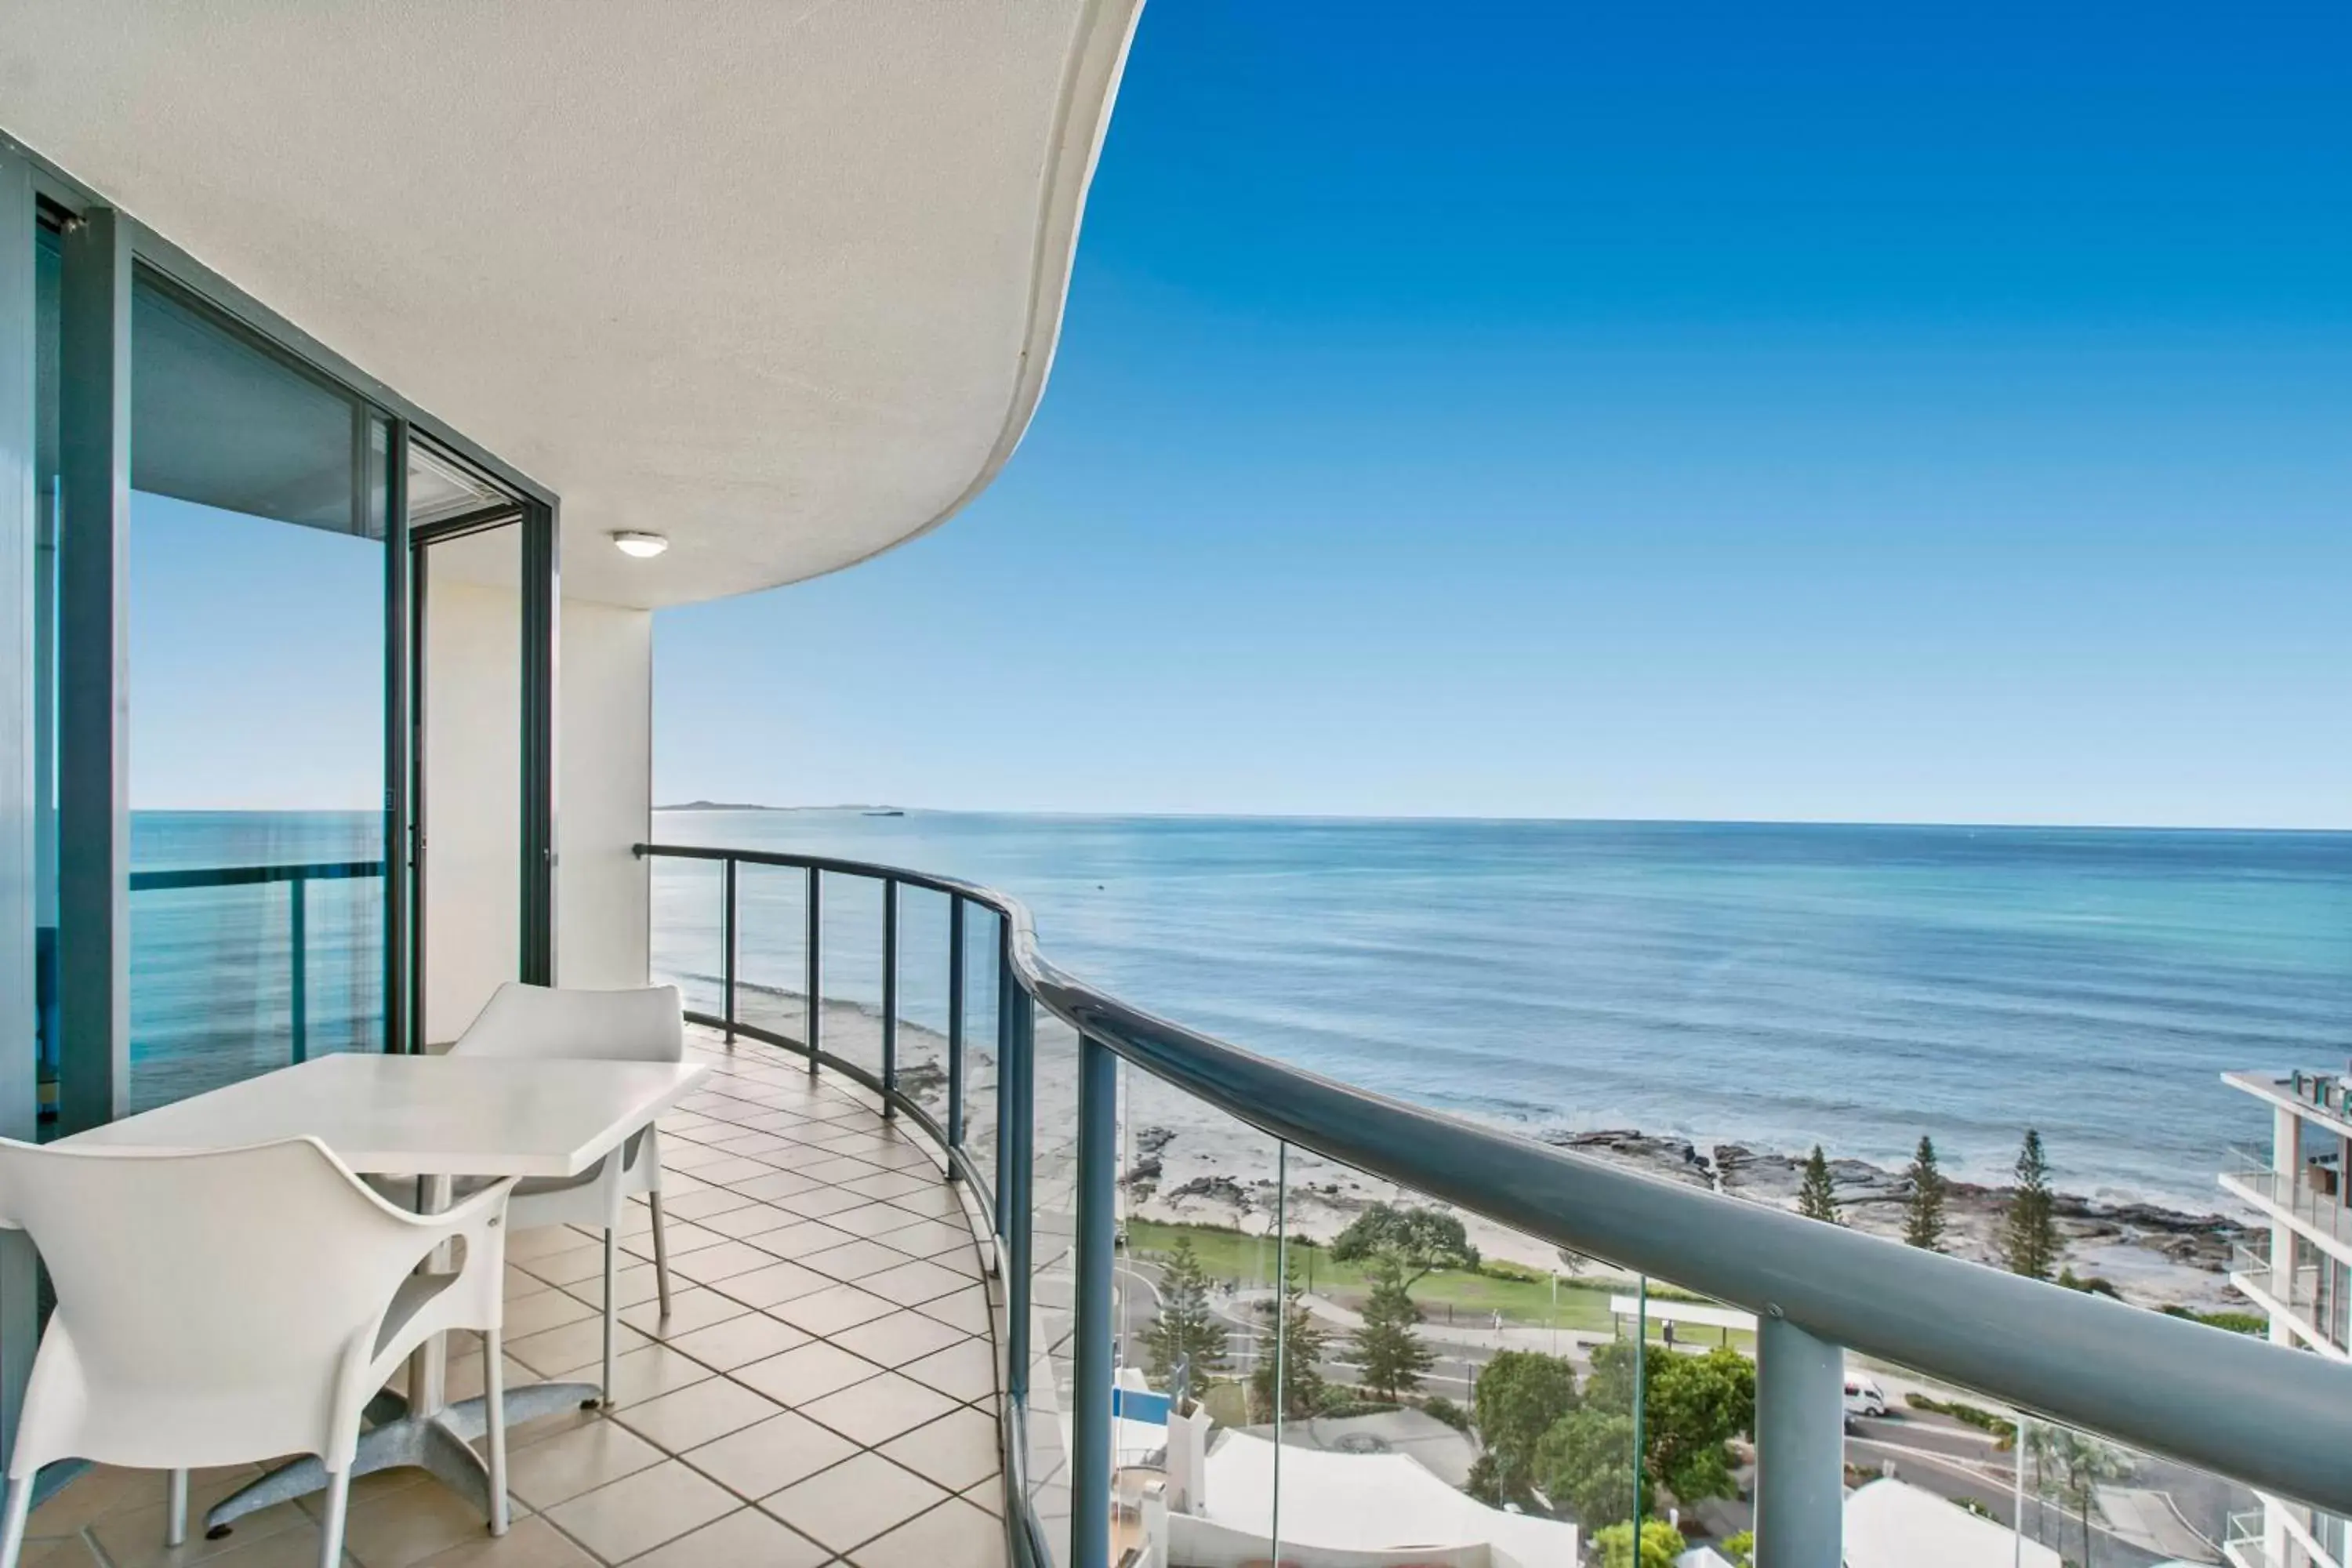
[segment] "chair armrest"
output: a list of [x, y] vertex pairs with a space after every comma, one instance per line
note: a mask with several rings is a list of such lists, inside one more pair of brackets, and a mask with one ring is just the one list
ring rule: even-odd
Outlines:
[[421, 1228], [435, 1233], [437, 1242], [456, 1237], [478, 1235], [501, 1221], [508, 1200], [521, 1178], [507, 1177], [497, 1181], [436, 1215], [406, 1216]]

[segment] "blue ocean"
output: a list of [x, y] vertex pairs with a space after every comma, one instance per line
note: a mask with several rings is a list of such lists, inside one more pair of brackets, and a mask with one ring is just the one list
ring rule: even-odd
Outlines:
[[[1616, 822], [1069, 817], [844, 810], [658, 812], [662, 840], [796, 850], [903, 865], [985, 881], [1025, 899], [1056, 962], [1146, 1005], [1255, 1049], [1410, 1100], [1528, 1130], [1627, 1128], [1799, 1152], [1817, 1141], [1833, 1154], [1898, 1165], [1925, 1131], [1958, 1174], [1999, 1179], [2029, 1123], [2041, 1129], [2064, 1187], [2210, 1211], [2228, 1145], [2267, 1134], [2260, 1108], [2217, 1080], [2227, 1068], [2344, 1065], [2352, 1046], [2352, 833]], [[656, 967], [708, 992], [717, 963], [718, 876], [710, 865], [662, 861], [655, 868]], [[797, 988], [802, 939], [797, 873], [746, 871], [740, 963], [747, 983]], [[878, 1001], [878, 902], [869, 890], [827, 882], [828, 994]], [[909, 897], [901, 992], [917, 1020], [943, 1009], [944, 910]]]

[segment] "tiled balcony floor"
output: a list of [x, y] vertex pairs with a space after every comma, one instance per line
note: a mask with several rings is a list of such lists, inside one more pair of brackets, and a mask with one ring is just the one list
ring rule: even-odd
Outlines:
[[[997, 1361], [982, 1260], [958, 1195], [927, 1137], [883, 1120], [874, 1096], [831, 1073], [815, 1081], [787, 1054], [748, 1041], [730, 1052], [709, 1032], [691, 1030], [689, 1052], [717, 1070], [662, 1130], [674, 1301], [668, 1324], [657, 1322], [648, 1210], [635, 1205], [624, 1237], [623, 1317], [613, 1411], [554, 1415], [510, 1431], [511, 1532], [493, 1541], [478, 1515], [416, 1469], [381, 1473], [354, 1484], [345, 1560], [364, 1568], [560, 1568], [599, 1563], [651, 1568], [1001, 1568], [1003, 1559], [996, 1414]], [[201, 1512], [255, 1470], [197, 1473], [189, 1543], [165, 1549], [162, 1473], [92, 1469], [34, 1513], [24, 1563], [40, 1568], [131, 1568], [202, 1562], [226, 1568], [309, 1568], [317, 1562], [318, 1531], [308, 1506], [282, 1505], [247, 1517], [219, 1542], [201, 1539]], [[597, 1377], [602, 1247], [594, 1235], [557, 1227], [510, 1237], [506, 1330], [509, 1383]], [[453, 1339], [451, 1397], [479, 1392], [479, 1352], [461, 1334]]]

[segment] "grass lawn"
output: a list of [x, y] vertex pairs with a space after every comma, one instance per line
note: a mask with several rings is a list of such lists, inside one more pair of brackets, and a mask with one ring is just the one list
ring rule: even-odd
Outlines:
[[[1523, 1274], [1512, 1265], [1496, 1265], [1489, 1271], [1441, 1270], [1425, 1276], [1411, 1290], [1429, 1322], [1457, 1321], [1475, 1326], [1489, 1322], [1496, 1311], [1511, 1325], [1548, 1327], [1555, 1323], [1553, 1288], [1549, 1278]], [[1138, 1257], [1163, 1256], [1185, 1236], [1209, 1277], [1247, 1288], [1271, 1289], [1276, 1274], [1276, 1247], [1274, 1239], [1216, 1226], [1131, 1220], [1127, 1225], [1128, 1247]], [[1317, 1293], [1351, 1307], [1369, 1292], [1362, 1266], [1334, 1260], [1326, 1247], [1293, 1241], [1290, 1257], [1297, 1279]], [[1620, 1282], [1581, 1280], [1563, 1277], [1557, 1292], [1557, 1325], [1564, 1329], [1607, 1331], [1612, 1328], [1608, 1300], [1631, 1289]], [[1717, 1342], [1716, 1331], [1693, 1328], [1683, 1331], [1684, 1340], [1706, 1345]], [[1731, 1342], [1745, 1349], [1753, 1336], [1735, 1331]], [[1662, 1336], [1662, 1325], [1652, 1324], [1649, 1337], [1654, 1342]]]

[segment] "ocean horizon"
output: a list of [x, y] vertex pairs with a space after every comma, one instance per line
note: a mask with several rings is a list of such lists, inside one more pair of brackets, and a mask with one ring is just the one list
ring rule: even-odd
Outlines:
[[[1831, 1156], [1899, 1167], [1925, 1132], [1955, 1177], [2003, 1184], [2025, 1127], [2041, 1130], [2061, 1186], [2096, 1198], [2212, 1213], [2229, 1207], [2214, 1182], [2232, 1145], [2267, 1137], [2261, 1108], [2219, 1082], [2226, 1068], [2343, 1066], [2352, 1008], [2352, 832], [2331, 830], [1492, 819], [1075, 816], [854, 806], [661, 810], [660, 839], [821, 854], [963, 877], [1022, 897], [1055, 961], [1139, 1004], [1253, 1049], [1389, 1094], [1538, 1135], [1615, 1129], [1800, 1154], [1818, 1141]], [[717, 969], [717, 873], [711, 865], [655, 864], [655, 970], [706, 989]], [[802, 984], [798, 874], [745, 871], [739, 967], [746, 984], [795, 992]], [[827, 998], [878, 1005], [878, 894], [844, 880], [826, 889]], [[910, 892], [901, 913], [901, 1005], [914, 1021], [944, 1024], [944, 913]]]
[[[1027, 815], [853, 807], [661, 811], [662, 840], [815, 853], [963, 877], [1022, 897], [1055, 961], [1140, 1005], [1251, 1048], [1376, 1090], [1539, 1136], [1613, 1129], [1793, 1153], [1808, 1149], [1899, 1167], [1925, 1132], [1956, 1177], [2003, 1184], [2025, 1126], [2041, 1130], [2062, 1186], [2092, 1197], [2212, 1213], [2229, 1207], [2213, 1179], [2235, 1144], [2268, 1137], [2262, 1108], [2219, 1082], [2231, 1068], [2345, 1067], [2352, 1028], [2352, 832], [2322, 830]], [[150, 1104], [284, 1060], [287, 984], [283, 888], [134, 894], [133, 1098]], [[368, 813], [134, 813], [134, 863], [142, 868], [342, 858], [375, 852]], [[313, 1050], [348, 1048], [380, 1026], [380, 931], [366, 882], [313, 894], [310, 1002]], [[654, 967], [715, 1008], [719, 908], [715, 865], [666, 860], [654, 863]], [[803, 976], [799, 874], [750, 867], [741, 880], [740, 975], [748, 985], [796, 993]], [[826, 888], [827, 997], [873, 1007], [880, 1003], [878, 890], [840, 879]], [[901, 1007], [914, 1023], [945, 1026], [945, 901], [910, 890], [902, 910]]]

